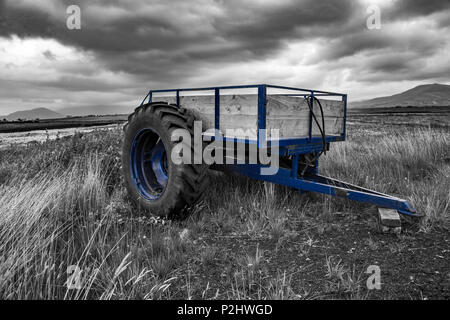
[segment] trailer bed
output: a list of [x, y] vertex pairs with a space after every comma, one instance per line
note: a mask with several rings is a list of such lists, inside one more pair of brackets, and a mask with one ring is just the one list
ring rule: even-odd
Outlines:
[[[267, 95], [266, 112], [266, 129], [269, 137], [272, 129], [279, 129], [279, 139], [285, 139], [305, 138], [309, 137], [310, 123], [310, 111], [307, 100], [302, 96], [272, 95]], [[220, 130], [225, 137], [234, 138], [256, 140], [258, 124], [258, 94], [235, 94], [233, 95], [220, 95]], [[193, 111], [197, 119], [201, 119], [205, 128], [215, 128], [215, 95], [196, 95], [194, 96], [179, 96], [180, 106]], [[326, 136], [341, 136], [344, 131], [344, 111], [345, 105], [343, 101], [319, 99], [323, 108]], [[322, 135], [316, 123], [312, 121], [312, 137]], [[176, 97], [165, 97], [154, 98], [158, 100], [176, 104]], [[317, 103], [312, 105], [314, 113], [321, 119], [319, 107]], [[227, 132], [227, 128], [234, 130]]]

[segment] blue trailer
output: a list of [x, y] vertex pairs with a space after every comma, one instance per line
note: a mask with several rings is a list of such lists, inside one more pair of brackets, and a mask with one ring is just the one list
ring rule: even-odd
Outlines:
[[[159, 215], [175, 215], [198, 200], [208, 186], [207, 170], [210, 166], [203, 163], [191, 164], [176, 164], [169, 158], [175, 143], [169, 138], [173, 130], [183, 128], [193, 134], [193, 121], [197, 118], [182, 101], [208, 101], [211, 124], [218, 133], [209, 138], [223, 140], [237, 144], [252, 145], [258, 148], [267, 148], [271, 151], [275, 141], [258, 134], [252, 138], [242, 138], [219, 135], [224, 125], [220, 120], [227, 120], [223, 116], [224, 93], [235, 90], [248, 91], [254, 90], [256, 128], [258, 132], [268, 126], [268, 102], [270, 98], [269, 90], [276, 91], [276, 99], [291, 97], [304, 100], [308, 115], [307, 122], [293, 122], [285, 117], [291, 123], [302, 123], [305, 128], [302, 136], [283, 137], [276, 140], [276, 153], [283, 160], [275, 174], [262, 175], [260, 170], [268, 165], [260, 163], [213, 164], [212, 168], [227, 171], [231, 171], [251, 178], [283, 185], [302, 191], [310, 191], [372, 204], [382, 208], [394, 209], [401, 214], [409, 216], [419, 216], [410, 203], [406, 200], [319, 175], [319, 157], [330, 148], [331, 143], [346, 140], [347, 94], [264, 84], [250, 85], [193, 88], [150, 90], [138, 108], [131, 114], [125, 127], [125, 138], [122, 155], [124, 175], [130, 195], [140, 206]], [[342, 122], [338, 132], [327, 133], [321, 99], [330, 98], [340, 102]], [[192, 92], [208, 94], [197, 99], [187, 99]], [[234, 122], [238, 120], [240, 115], [235, 115]], [[169, 95], [168, 99], [160, 95]]]

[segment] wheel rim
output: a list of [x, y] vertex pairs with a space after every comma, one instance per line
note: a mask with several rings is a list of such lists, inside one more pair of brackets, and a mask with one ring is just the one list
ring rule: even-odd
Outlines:
[[169, 172], [169, 168], [165, 146], [157, 133], [150, 129], [143, 129], [137, 133], [131, 146], [130, 157], [131, 177], [136, 188], [143, 197], [150, 201], [158, 199], [163, 194], [168, 181]]

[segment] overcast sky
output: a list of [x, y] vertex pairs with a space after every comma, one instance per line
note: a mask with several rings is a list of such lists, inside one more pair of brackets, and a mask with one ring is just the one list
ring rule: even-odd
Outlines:
[[[97, 0], [93, 1], [59, 0], [0, 0], [0, 114], [37, 107], [46, 107], [56, 110], [62, 107], [110, 105], [136, 106], [150, 88], [181, 87], [265, 83], [348, 92], [350, 101], [397, 93], [423, 83], [450, 83], [450, 0], [275, 0], [271, 1], [255, 0], [154, 0]], [[81, 30], [69, 30], [66, 25], [68, 5], [77, 4], [81, 9]], [[381, 14], [381, 29], [367, 29], [368, 7], [374, 4], [379, 6]]]

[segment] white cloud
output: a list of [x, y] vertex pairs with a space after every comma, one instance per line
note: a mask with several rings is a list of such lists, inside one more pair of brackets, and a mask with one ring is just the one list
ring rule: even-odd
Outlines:
[[40, 107], [49, 107], [56, 109], [73, 105], [92, 105], [108, 103], [108, 99], [113, 99], [114, 103], [118, 101], [133, 102], [133, 96], [125, 93], [127, 88], [134, 88], [137, 79], [131, 75], [120, 72], [114, 72], [104, 68], [100, 68], [101, 63], [93, 54], [62, 44], [55, 40], [35, 38], [23, 39], [14, 36], [10, 38], [0, 37], [0, 93], [2, 97], [0, 101], [0, 116], [14, 111]]

